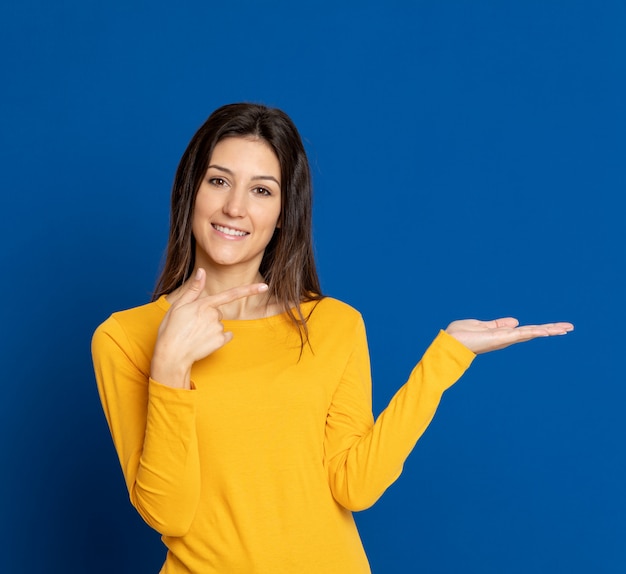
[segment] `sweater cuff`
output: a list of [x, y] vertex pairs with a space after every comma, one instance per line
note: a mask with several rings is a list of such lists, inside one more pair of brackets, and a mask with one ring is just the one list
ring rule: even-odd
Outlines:
[[149, 377], [149, 403], [151, 407], [151, 411], [159, 413], [162, 418], [184, 418], [195, 415], [196, 405], [196, 393], [185, 389], [174, 388], [160, 383]]
[[[163, 452], [168, 452], [170, 457], [169, 464], [174, 466], [174, 461], [184, 460], [189, 449], [195, 443], [196, 423], [196, 400], [197, 394], [163, 385], [149, 379], [149, 395], [145, 437], [143, 455], [144, 461], [153, 459], [154, 453], [158, 453], [157, 457], [164, 457]], [[179, 462], [175, 464], [183, 464]]]
[[424, 383], [434, 392], [442, 393], [456, 382], [469, 367], [476, 355], [464, 345], [442, 329], [426, 351], [415, 370], [421, 370]]
[[431, 345], [442, 345], [444, 350], [451, 354], [453, 358], [457, 361], [458, 365], [465, 370], [469, 367], [476, 356], [476, 354], [454, 337], [443, 330], [440, 330], [439, 333]]

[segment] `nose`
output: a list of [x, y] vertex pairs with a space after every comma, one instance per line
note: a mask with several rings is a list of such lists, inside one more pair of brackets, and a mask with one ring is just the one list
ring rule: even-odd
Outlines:
[[223, 206], [223, 212], [227, 215], [238, 218], [246, 216], [247, 210], [246, 204], [247, 202], [247, 197], [245, 190], [232, 187], [226, 197]]

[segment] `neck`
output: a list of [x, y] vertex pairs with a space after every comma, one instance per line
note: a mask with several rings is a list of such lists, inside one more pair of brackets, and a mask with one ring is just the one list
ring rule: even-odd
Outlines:
[[[206, 272], [206, 281], [204, 291], [206, 295], [215, 295], [236, 287], [265, 282], [259, 272], [258, 268], [251, 267], [227, 266], [222, 267], [213, 265], [199, 264], [194, 271], [202, 265]], [[224, 320], [240, 320], [260, 318], [277, 313], [277, 306], [271, 302], [268, 292], [256, 295], [242, 298], [219, 307]]]

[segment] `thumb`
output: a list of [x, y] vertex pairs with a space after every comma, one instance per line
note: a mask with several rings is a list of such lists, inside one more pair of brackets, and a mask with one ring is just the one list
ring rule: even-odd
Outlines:
[[177, 306], [179, 306], [195, 301], [202, 292], [206, 281], [206, 271], [202, 268], [198, 268], [194, 276], [187, 284], [180, 297], [177, 302]]

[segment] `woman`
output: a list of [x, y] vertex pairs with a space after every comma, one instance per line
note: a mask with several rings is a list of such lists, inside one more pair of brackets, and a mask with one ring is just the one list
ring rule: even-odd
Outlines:
[[162, 573], [363, 573], [371, 571], [351, 513], [371, 506], [400, 474], [405, 459], [432, 418], [444, 390], [456, 382], [476, 355], [537, 337], [564, 334], [574, 328], [569, 322], [521, 327], [511, 318], [487, 322], [471, 320], [456, 321], [440, 332], [410, 376], [375, 423], [372, 415], [369, 360], [364, 325], [359, 313], [344, 303], [322, 295], [316, 272], [311, 241], [311, 184], [308, 164], [299, 134], [290, 119], [280, 110], [249, 104], [231, 104], [216, 110], [193, 137], [179, 164], [173, 187], [170, 235], [166, 260], [152, 303], [112, 315], [93, 334], [93, 357], [99, 392], [133, 505], [148, 524], [161, 533], [168, 552]]

